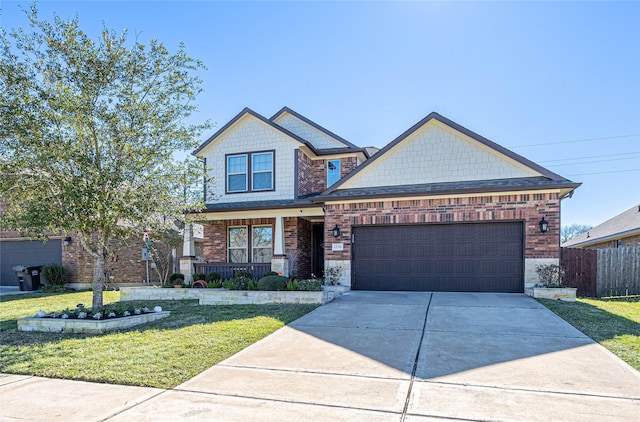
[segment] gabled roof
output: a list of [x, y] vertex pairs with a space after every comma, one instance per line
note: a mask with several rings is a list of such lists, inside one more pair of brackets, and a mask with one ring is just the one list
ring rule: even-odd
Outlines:
[[345, 145], [345, 147], [355, 149], [360, 151], [362, 149], [348, 141], [323, 127], [298, 113], [291, 109], [285, 106], [271, 117], [270, 119], [273, 123], [281, 116], [286, 113], [290, 114], [298, 119], [311, 126], [323, 133]]
[[640, 234], [640, 205], [634, 205], [634, 206], [597, 226], [573, 238], [562, 244], [563, 247], [583, 247], [611, 240], [614, 240], [638, 234]]
[[249, 115], [257, 119], [278, 131], [284, 134], [303, 145], [313, 147], [307, 144], [309, 143], [297, 135], [276, 124], [270, 120], [259, 114], [249, 108], [245, 107], [245, 108], [209, 138], [199, 146], [196, 150], [192, 152], [192, 155], [196, 155], [205, 148], [217, 138], [224, 133], [234, 124], [246, 115]]
[[[531, 178], [515, 178], [514, 181], [520, 181], [522, 187], [538, 187], [538, 189], [546, 188], [565, 187], [569, 192], [581, 185], [573, 182], [493, 142], [470, 130], [436, 113], [432, 112], [399, 136], [359, 167], [324, 192], [320, 197], [329, 200], [333, 197], [351, 197], [345, 192], [338, 193], [344, 184], [355, 176], [365, 171], [377, 162], [385, 159], [388, 153], [395, 147], [431, 121], [435, 120], [474, 140], [493, 151], [518, 163], [536, 173], [547, 181], [547, 183], [525, 183], [526, 179], [539, 180], [537, 175]], [[356, 197], [364, 193], [363, 188], [353, 189], [342, 189], [350, 192]], [[395, 196], [402, 194], [402, 187], [398, 186], [393, 188]], [[454, 186], [447, 183], [430, 183], [422, 185], [447, 185]], [[405, 193], [416, 194], [415, 189], [407, 189]], [[466, 185], [465, 189], [471, 187]]]
[[249, 108], [246, 107], [199, 146], [192, 154], [194, 157], [228, 130], [232, 126], [241, 119], [247, 115], [254, 117], [267, 125], [305, 146], [317, 156], [346, 153], [363, 153], [368, 158], [367, 152], [363, 149], [359, 148], [300, 115], [285, 107], [279, 113], [284, 110], [294, 115], [329, 135], [346, 144], [345, 148], [318, 149], [309, 142], [296, 134], [277, 124], [273, 120], [278, 114], [270, 119], [263, 116]]

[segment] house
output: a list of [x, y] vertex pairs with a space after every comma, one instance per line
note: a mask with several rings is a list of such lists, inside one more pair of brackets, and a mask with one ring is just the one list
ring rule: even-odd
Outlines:
[[246, 108], [204, 142], [193, 154], [204, 162], [213, 181], [206, 189], [206, 209], [190, 216], [204, 225], [203, 256], [206, 263], [195, 266], [198, 271], [227, 273], [246, 268], [257, 277], [268, 269], [299, 278], [332, 273], [347, 288], [364, 290], [465, 291], [523, 292], [526, 285], [536, 283], [535, 266], [544, 263], [559, 263], [560, 203], [579, 186], [436, 113], [429, 114], [379, 151], [360, 148], [285, 106], [269, 119]]
[[[94, 261], [92, 256], [84, 250], [77, 236], [73, 233], [63, 236], [56, 232], [45, 242], [36, 238], [26, 237], [21, 233], [16, 231], [0, 231], [0, 286], [18, 286], [19, 282], [13, 268], [20, 265], [29, 266], [38, 266], [51, 263], [61, 264], [69, 271], [69, 287], [77, 289], [91, 289]], [[142, 259], [141, 249], [144, 245], [141, 238], [132, 244], [118, 251], [114, 257], [105, 263], [105, 270], [109, 278], [107, 282], [113, 284], [143, 283], [146, 279], [146, 263]], [[196, 229], [194, 259], [198, 261], [202, 260], [202, 249], [201, 245], [202, 231]], [[156, 282], [160, 279], [152, 268], [149, 273], [149, 282]], [[178, 258], [183, 250], [178, 246], [175, 254]], [[0, 213], [4, 212], [6, 208], [0, 201]], [[202, 228], [196, 224], [196, 228]]]
[[640, 246], [640, 205], [634, 205], [634, 206], [597, 226], [573, 238], [562, 244], [562, 247], [578, 248], [585, 249], [597, 249]]

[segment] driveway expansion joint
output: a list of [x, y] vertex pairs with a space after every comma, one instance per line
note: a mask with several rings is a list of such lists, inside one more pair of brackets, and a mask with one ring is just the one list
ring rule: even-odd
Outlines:
[[416, 374], [419, 362], [420, 352], [423, 342], [426, 330], [428, 316], [431, 303], [433, 297], [433, 293], [431, 293], [426, 307], [421, 336], [418, 345], [413, 365], [411, 376], [404, 407], [402, 413], [401, 422], [405, 421], [411, 399], [413, 385], [416, 378]]

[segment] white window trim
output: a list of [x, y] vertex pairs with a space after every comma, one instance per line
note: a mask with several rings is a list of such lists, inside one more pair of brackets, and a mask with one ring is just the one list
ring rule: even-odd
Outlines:
[[[253, 260], [254, 256], [253, 253], [254, 249], [270, 249], [271, 255], [272, 258], [273, 256], [273, 238], [274, 230], [273, 225], [267, 224], [261, 224], [259, 225], [255, 225], [251, 226], [251, 258], [252, 262], [256, 262]], [[267, 227], [271, 229], [271, 244], [269, 248], [265, 247], [258, 247], [256, 248], [253, 242], [254, 238], [254, 231], [253, 233], [254, 228], [265, 228], [263, 227]]]
[[[259, 152], [251, 153], [251, 167], [252, 165], [251, 172], [252, 178], [251, 183], [252, 181], [251, 191], [269, 191], [274, 190], [274, 176], [275, 158], [274, 160], [275, 155], [273, 151], [267, 151], [265, 152]], [[267, 170], [255, 171], [253, 169], [253, 155], [271, 155], [271, 170]], [[255, 189], [253, 186], [253, 174], [262, 174], [264, 173], [271, 173], [271, 180], [270, 187], [261, 189]]]
[[[250, 192], [249, 182], [250, 164], [249, 154], [239, 154], [227, 155], [226, 160], [227, 158], [226, 169], [226, 189], [228, 193], [235, 193]], [[229, 160], [236, 157], [245, 157], [246, 168], [246, 172], [238, 172], [232, 173], [229, 169]], [[229, 177], [235, 175], [239, 175], [244, 173], [245, 177], [245, 190], [231, 190], [230, 185]]]

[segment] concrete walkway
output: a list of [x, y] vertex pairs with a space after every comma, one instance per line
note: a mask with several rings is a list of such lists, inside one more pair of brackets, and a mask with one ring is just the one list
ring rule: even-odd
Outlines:
[[225, 421], [391, 421], [468, 420], [577, 421], [636, 420], [640, 412], [640, 374], [529, 297], [514, 294], [373, 292], [351, 292], [309, 314], [172, 390], [164, 390], [63, 381], [31, 377], [7, 376], [0, 378], [0, 414], [3, 421], [19, 420], [198, 421], [220, 420]]

